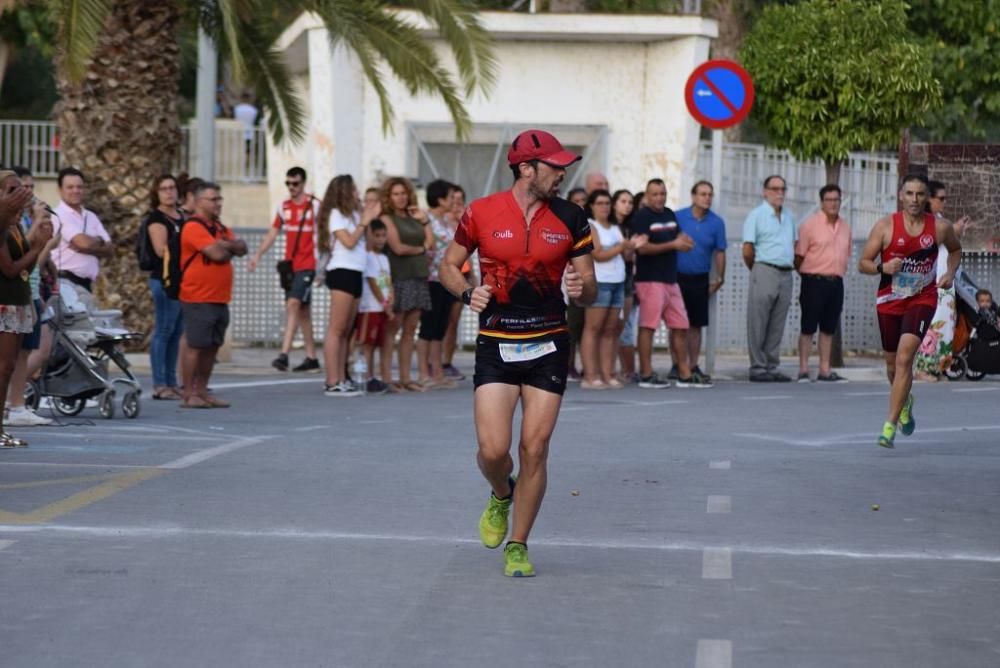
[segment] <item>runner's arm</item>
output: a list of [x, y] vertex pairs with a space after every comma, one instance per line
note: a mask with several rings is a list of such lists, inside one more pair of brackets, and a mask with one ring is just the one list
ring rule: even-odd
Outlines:
[[859, 273], [873, 275], [881, 274], [881, 270], [875, 262], [882, 250], [885, 231], [885, 226], [888, 219], [884, 218], [876, 223], [871, 232], [865, 245], [862, 250], [858, 266]]
[[[597, 284], [594, 269], [594, 261], [593, 254], [586, 254], [571, 258], [570, 262], [573, 271], [579, 276], [582, 281], [582, 288], [581, 292], [578, 296], [570, 295], [579, 306], [587, 306], [593, 303], [597, 297]], [[567, 282], [568, 293], [569, 291], [569, 282]]]
[[464, 246], [452, 241], [447, 248], [439, 269], [439, 277], [441, 284], [455, 296], [461, 298], [464, 291], [471, 287], [461, 272], [461, 268], [468, 258], [470, 254]]
[[945, 276], [939, 277], [938, 285], [942, 288], [946, 289], [951, 287], [959, 265], [961, 260], [961, 254], [962, 248], [954, 227], [949, 221], [939, 221], [937, 224], [939, 241], [948, 249], [947, 270]]

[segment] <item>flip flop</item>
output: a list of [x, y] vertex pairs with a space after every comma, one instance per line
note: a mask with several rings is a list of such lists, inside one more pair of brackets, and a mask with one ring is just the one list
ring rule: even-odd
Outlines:
[[184, 400], [181, 404], [181, 408], [196, 409], [211, 409], [212, 405], [199, 397], [191, 397]]
[[420, 393], [425, 392], [427, 388], [426, 388], [418, 382], [412, 380], [403, 385], [401, 383], [401, 389], [407, 392]]

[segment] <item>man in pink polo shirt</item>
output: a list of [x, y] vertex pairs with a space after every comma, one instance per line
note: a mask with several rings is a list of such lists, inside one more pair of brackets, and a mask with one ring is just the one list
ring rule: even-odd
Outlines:
[[818, 345], [820, 361], [817, 382], [848, 382], [831, 369], [832, 342], [840, 320], [844, 296], [843, 278], [846, 273], [851, 250], [851, 229], [839, 214], [842, 196], [840, 188], [833, 183], [820, 189], [821, 210], [810, 216], [800, 225], [795, 250], [794, 263], [801, 276], [800, 304], [802, 313], [799, 343], [799, 382], [810, 382], [808, 363], [813, 338], [818, 327], [820, 332]]
[[110, 237], [97, 215], [83, 206], [85, 183], [83, 173], [70, 166], [59, 171], [57, 180], [60, 196], [60, 203], [55, 209], [56, 234], [61, 238], [51, 257], [58, 271], [59, 278], [67, 280], [89, 292], [93, 292], [93, 282], [97, 278], [100, 266], [99, 261], [110, 257], [115, 252]]

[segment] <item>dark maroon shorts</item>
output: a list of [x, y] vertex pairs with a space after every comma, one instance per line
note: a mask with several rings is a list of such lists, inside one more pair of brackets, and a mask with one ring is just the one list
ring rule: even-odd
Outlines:
[[878, 318], [883, 350], [892, 353], [896, 353], [902, 334], [912, 334], [922, 341], [924, 336], [929, 328], [937, 307], [925, 305], [909, 307], [905, 313], [898, 315], [878, 313]]

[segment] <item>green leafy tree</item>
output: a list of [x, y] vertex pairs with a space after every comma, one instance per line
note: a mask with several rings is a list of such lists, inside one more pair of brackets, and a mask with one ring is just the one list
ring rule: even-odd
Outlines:
[[753, 77], [756, 93], [753, 115], [777, 146], [790, 150], [799, 159], [822, 159], [826, 163], [829, 182], [838, 182], [841, 163], [850, 151], [875, 149], [896, 144], [903, 129], [918, 123], [941, 102], [941, 85], [934, 76], [930, 52], [907, 28], [906, 5], [900, 0], [807, 0], [798, 4], [766, 6], [747, 36], [740, 58]]
[[[304, 139], [306, 125], [303, 106], [280, 54], [273, 46], [276, 19], [286, 21], [304, 11], [314, 12], [324, 23], [332, 43], [353, 50], [380, 103], [384, 130], [391, 128], [394, 117], [384, 78], [392, 74], [412, 92], [437, 96], [448, 108], [460, 137], [467, 133], [472, 123], [464, 106], [464, 97], [489, 90], [494, 80], [496, 64], [489, 35], [480, 24], [472, 0], [411, 0], [391, 3], [379, 0], [45, 0], [58, 27], [56, 58], [60, 99], [57, 112], [64, 162], [82, 168], [88, 176], [89, 205], [100, 214], [116, 244], [116, 254], [103, 268], [97, 291], [108, 306], [125, 310], [128, 325], [147, 332], [151, 321], [150, 297], [132, 251], [139, 220], [147, 207], [152, 179], [172, 166], [179, 150], [180, 132], [177, 103], [181, 53], [178, 36], [202, 26], [219, 47], [220, 57], [231, 67], [237, 79], [253, 90], [266, 115], [269, 130], [276, 141]], [[402, 7], [412, 9], [434, 26], [451, 51], [457, 65], [456, 75], [445, 68], [433, 47], [417, 27], [394, 10]]]
[[1000, 136], [1000, 0], [910, 0], [909, 24], [915, 33], [921, 36], [931, 52], [934, 73], [947, 93], [943, 106], [931, 114], [923, 125], [933, 139], [980, 139]]

